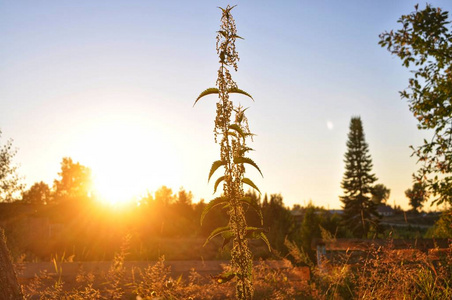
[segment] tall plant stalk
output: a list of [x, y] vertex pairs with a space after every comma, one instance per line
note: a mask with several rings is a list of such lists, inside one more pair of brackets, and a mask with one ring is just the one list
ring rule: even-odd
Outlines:
[[202, 92], [195, 102], [205, 96], [212, 94], [218, 94], [219, 100], [216, 106], [216, 114], [214, 132], [215, 140], [220, 146], [220, 160], [214, 162], [209, 173], [209, 180], [218, 168], [224, 167], [224, 175], [217, 179], [214, 186], [214, 194], [219, 185], [223, 182], [223, 194], [209, 202], [201, 217], [201, 224], [206, 214], [213, 208], [220, 205], [227, 210], [229, 217], [229, 222], [227, 226], [215, 229], [207, 239], [206, 243], [220, 234], [224, 240], [223, 246], [227, 244], [232, 240], [231, 259], [231, 270], [215, 277], [220, 284], [236, 277], [236, 298], [241, 299], [251, 299], [253, 294], [252, 255], [248, 245], [248, 238], [260, 238], [271, 248], [266, 237], [263, 232], [262, 228], [248, 227], [245, 216], [245, 208], [254, 208], [261, 218], [262, 225], [262, 215], [258, 203], [249, 197], [244, 197], [244, 183], [259, 191], [257, 187], [250, 179], [245, 177], [245, 165], [250, 165], [254, 167], [262, 174], [256, 163], [244, 155], [253, 149], [247, 147], [246, 141], [254, 135], [249, 131], [248, 121], [245, 115], [245, 108], [239, 105], [235, 106], [229, 95], [235, 92], [252, 98], [250, 94], [238, 88], [230, 73], [230, 68], [238, 69], [237, 64], [239, 60], [235, 45], [236, 39], [242, 39], [237, 34], [235, 22], [231, 14], [232, 7], [228, 5], [225, 9], [221, 8], [222, 12], [221, 23], [216, 40], [216, 47], [220, 65], [217, 77], [216, 88], [209, 88]]

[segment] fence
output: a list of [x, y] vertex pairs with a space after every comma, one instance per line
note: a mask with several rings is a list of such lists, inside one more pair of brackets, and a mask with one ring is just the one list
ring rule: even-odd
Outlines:
[[396, 239], [392, 240], [382, 239], [334, 239], [328, 240], [318, 239], [314, 239], [311, 245], [312, 249], [316, 251], [317, 259], [317, 263], [320, 267], [325, 258], [329, 259], [336, 251], [354, 251], [365, 252], [380, 247], [389, 247], [394, 250], [398, 251], [402, 254], [414, 251], [421, 251], [428, 254], [429, 258], [433, 260], [438, 260], [442, 254], [452, 250], [452, 239]]

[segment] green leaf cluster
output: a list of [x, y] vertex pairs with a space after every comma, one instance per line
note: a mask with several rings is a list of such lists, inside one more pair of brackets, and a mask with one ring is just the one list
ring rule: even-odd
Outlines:
[[450, 30], [450, 22], [448, 12], [427, 4], [424, 9], [419, 9], [418, 5], [415, 6], [415, 11], [406, 15], [402, 15], [398, 21], [401, 25], [401, 29], [383, 32], [380, 36], [379, 44], [393, 54], [400, 58], [403, 66], [409, 69], [413, 75], [408, 81], [408, 88], [400, 92], [401, 97], [408, 101], [410, 110], [418, 121], [418, 128], [424, 130], [433, 130], [433, 136], [430, 141], [424, 140], [423, 144], [417, 147], [412, 147], [413, 155], [418, 156], [418, 161], [422, 164], [418, 172], [414, 177], [416, 182], [422, 182], [435, 197], [438, 204], [445, 202], [452, 203], [452, 99], [452, 34]]

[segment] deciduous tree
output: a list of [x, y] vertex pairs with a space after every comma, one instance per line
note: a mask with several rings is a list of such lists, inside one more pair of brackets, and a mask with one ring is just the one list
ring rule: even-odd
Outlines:
[[92, 185], [92, 181], [91, 170], [87, 167], [84, 166], [79, 163], [74, 163], [72, 158], [67, 157], [62, 159], [61, 166], [61, 172], [57, 174], [59, 175], [60, 179], [54, 181], [54, 197], [56, 202], [59, 202], [67, 200], [84, 200], [88, 199], [91, 195]]
[[428, 193], [422, 183], [416, 182], [415, 184], [414, 182], [412, 189], [405, 190], [405, 194], [408, 199], [409, 197], [409, 203], [412, 208], [412, 210], [416, 212], [423, 207], [423, 203], [428, 199]]
[[[0, 147], [0, 202], [12, 202], [18, 199], [23, 188], [23, 184], [21, 183], [21, 179], [17, 172], [17, 165], [13, 164], [13, 159], [17, 151], [13, 148], [12, 144], [12, 140], [8, 140], [4, 145]], [[0, 129], [0, 139], [2, 133]]]
[[267, 235], [270, 242], [273, 248], [282, 254], [286, 251], [284, 246], [284, 242], [286, 237], [292, 240], [294, 237], [295, 228], [292, 215], [289, 209], [285, 207], [283, 200], [282, 194], [271, 194], [269, 201], [267, 195], [265, 195], [262, 205], [262, 211], [264, 219], [264, 227], [266, 231], [268, 231]]
[[390, 194], [390, 189], [388, 189], [385, 185], [381, 184], [376, 184], [376, 185], [372, 187], [371, 192], [372, 196], [372, 200], [375, 204], [379, 205], [381, 204], [385, 204], [389, 198]]
[[413, 75], [408, 81], [408, 88], [400, 93], [401, 97], [408, 101], [410, 110], [418, 121], [418, 128], [424, 130], [430, 130], [434, 133], [430, 140], [425, 140], [421, 146], [413, 147], [413, 154], [417, 156], [422, 165], [415, 176], [415, 180], [424, 184], [426, 189], [437, 198], [433, 201], [440, 204], [446, 201], [452, 204], [452, 35], [447, 11], [428, 5], [420, 11], [416, 4], [415, 11], [407, 15], [402, 15], [398, 21], [401, 25], [400, 29], [382, 33], [379, 44], [384, 47], [392, 54], [400, 58], [403, 65], [410, 70]]
[[156, 202], [157, 206], [162, 207], [167, 207], [171, 204], [177, 199], [175, 195], [173, 193], [172, 189], [165, 186], [161, 186], [155, 193], [154, 201]]
[[[12, 141], [8, 140], [0, 149], [0, 202], [11, 202], [17, 199], [19, 193], [23, 187], [17, 174], [17, 167], [13, 163], [13, 159], [17, 151], [12, 148]], [[22, 291], [18, 283], [15, 271], [11, 259], [9, 251], [7, 247], [6, 240], [3, 229], [0, 226], [0, 299], [23, 299]]]
[[42, 181], [41, 182], [37, 182], [31, 186], [28, 190], [24, 191], [22, 197], [22, 201], [26, 203], [35, 204], [49, 204], [51, 201], [51, 191], [48, 185]]

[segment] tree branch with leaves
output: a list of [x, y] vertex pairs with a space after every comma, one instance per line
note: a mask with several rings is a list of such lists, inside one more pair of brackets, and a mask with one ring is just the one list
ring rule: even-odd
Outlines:
[[[17, 152], [12, 145], [12, 140], [8, 140], [0, 149], [0, 202], [12, 202], [19, 199], [24, 186], [21, 181], [21, 177], [17, 174], [18, 168], [13, 162], [14, 157]], [[0, 138], [2, 133], [0, 129]]]
[[384, 47], [392, 54], [397, 56], [402, 60], [402, 64], [412, 72], [413, 76], [408, 80], [409, 84], [408, 88], [400, 92], [401, 97], [408, 101], [410, 109], [417, 120], [419, 129], [433, 131], [433, 137], [429, 140], [425, 139], [423, 145], [416, 147], [411, 146], [414, 155], [418, 157], [418, 162], [423, 163], [418, 172], [414, 176], [416, 181], [425, 186], [428, 192], [437, 198], [433, 201], [439, 204], [446, 202], [452, 203], [452, 35], [448, 18], [448, 12], [427, 4], [422, 11], [416, 4], [415, 11], [407, 15], [402, 15], [398, 21], [402, 25], [401, 29], [380, 34], [379, 44]]

